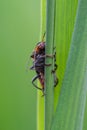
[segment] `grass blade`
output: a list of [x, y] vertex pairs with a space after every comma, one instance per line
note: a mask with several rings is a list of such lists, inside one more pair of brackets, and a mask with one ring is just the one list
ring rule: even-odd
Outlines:
[[[44, 101], [45, 103], [44, 97], [40, 97], [42, 96], [42, 92], [38, 90], [37, 93], [37, 130], [44, 130], [45, 121], [44, 123], [45, 117], [45, 113], [44, 115], [45, 112], [45, 108], [44, 110], [45, 105]], [[40, 42], [42, 39], [42, 37], [44, 33], [46, 30], [46, 0], [41, 0], [41, 24], [40, 37]], [[39, 86], [40, 86], [40, 85], [38, 82]]]
[[86, 101], [87, 85], [87, 47], [87, 1], [85, 0], [79, 0], [77, 13], [76, 22], [72, 39], [72, 42], [68, 60], [66, 70], [64, 77], [63, 86], [62, 84], [61, 93], [59, 99], [59, 101], [55, 115], [54, 121], [52, 126], [52, 130], [82, 130], [84, 115], [85, 105]]
[[57, 52], [56, 58], [58, 66], [57, 73], [59, 80], [58, 88], [57, 86], [55, 89], [54, 100], [55, 109], [56, 111], [56, 107], [58, 102], [58, 97], [60, 94], [61, 87], [62, 81], [64, 77], [65, 69], [68, 56], [71, 42], [72, 35], [74, 27], [75, 20], [77, 7], [78, 1], [79, 0], [65, 0], [67, 1], [61, 0], [56, 0], [56, 14], [55, 23], [56, 21], [55, 26], [55, 38], [56, 50], [56, 54]]

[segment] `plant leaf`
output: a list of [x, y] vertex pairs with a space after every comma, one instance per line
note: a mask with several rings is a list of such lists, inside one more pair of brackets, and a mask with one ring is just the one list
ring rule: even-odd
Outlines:
[[87, 0], [79, 0], [78, 7], [77, 15], [76, 18], [76, 22], [72, 39], [72, 44], [71, 44], [69, 56], [65, 73], [63, 83], [60, 94], [59, 101], [52, 126], [52, 130], [82, 130], [84, 115], [85, 105], [86, 101], [87, 85], [87, 47]]
[[[44, 101], [45, 103], [44, 97], [40, 97], [42, 96], [42, 91], [39, 91], [38, 89], [37, 94], [37, 130], [44, 130], [45, 122], [44, 123], [45, 117], [45, 104]], [[45, 34], [46, 28], [46, 0], [41, 0], [41, 4], [40, 2], [41, 6], [41, 21], [40, 34], [40, 40], [41, 42], [44, 32]], [[38, 82], [39, 86], [40, 86], [40, 85]]]
[[77, 7], [78, 0], [56, 0], [56, 11], [55, 18], [56, 16], [55, 21], [55, 37], [56, 55], [57, 65], [58, 63], [57, 75], [59, 79], [58, 87], [55, 87], [54, 102], [55, 109], [56, 111], [56, 107], [58, 102], [58, 97], [60, 94], [61, 87], [62, 81], [64, 77], [65, 69], [68, 56], [71, 42], [72, 35], [74, 27], [75, 20]]

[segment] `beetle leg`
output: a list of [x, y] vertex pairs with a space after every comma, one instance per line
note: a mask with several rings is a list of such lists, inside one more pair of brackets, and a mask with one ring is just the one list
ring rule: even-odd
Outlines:
[[43, 98], [46, 94], [45, 95], [44, 90], [42, 90], [43, 94], [42, 96]]
[[42, 89], [37, 86], [34, 82], [36, 79], [40, 77], [40, 75], [35, 76], [32, 80], [32, 84], [35, 85], [33, 86], [40, 90], [42, 91]]
[[46, 54], [45, 57], [52, 58], [54, 57], [54, 55]]
[[40, 88], [35, 84], [34, 83], [35, 80], [41, 76], [39, 75], [35, 76], [32, 80], [32, 83], [34, 86], [35, 87], [43, 92], [42, 98], [44, 95], [45, 97], [44, 88]]
[[35, 66], [34, 65], [29, 68], [32, 70], [36, 69], [35, 68]]
[[56, 87], [59, 81], [59, 80], [55, 74], [54, 75], [54, 87]]
[[58, 67], [58, 65], [56, 63], [54, 66], [54, 70], [56, 71]]
[[59, 81], [58, 77], [56, 75], [55, 70], [52, 70], [52, 72], [54, 76], [54, 87], [56, 87]]
[[41, 56], [40, 57], [40, 58], [44, 58], [48, 57], [49, 58], [53, 58], [54, 56], [55, 55], [46, 54]]
[[43, 64], [46, 66], [51, 66], [53, 64]]
[[[54, 76], [54, 87], [56, 87], [59, 81], [58, 77], [56, 75], [56, 73], [55, 73], [58, 67], [59, 66], [55, 63], [56, 61], [56, 51], [54, 54], [54, 70], [52, 70], [52, 72]], [[54, 47], [54, 49], [55, 49], [55, 48]]]
[[54, 64], [54, 70], [52, 70], [52, 73], [55, 73], [58, 67], [58, 65], [56, 64]]

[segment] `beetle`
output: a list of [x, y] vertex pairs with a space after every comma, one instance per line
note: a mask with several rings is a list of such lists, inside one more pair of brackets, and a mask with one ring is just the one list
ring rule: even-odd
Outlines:
[[[32, 83], [34, 86], [35, 87], [43, 92], [43, 96], [44, 94], [44, 76], [45, 66], [49, 66], [52, 64], [45, 64], [45, 59], [46, 57], [51, 58], [55, 57], [54, 58], [56, 63], [56, 53], [53, 55], [51, 55], [45, 54], [45, 44], [46, 44], [44, 40], [45, 34], [45, 32], [42, 39], [42, 41], [37, 43], [35, 47], [33, 52], [32, 53], [30, 57], [33, 59], [33, 64], [30, 68], [31, 70], [35, 70], [37, 75], [32, 79]], [[56, 71], [58, 66], [57, 65], [55, 62], [54, 70], [52, 70], [52, 72], [54, 75], [54, 88], [58, 83], [58, 79], [55, 74], [55, 70]], [[37, 86], [34, 82], [36, 81], [34, 80], [36, 80], [39, 79], [41, 86], [41, 88]]]

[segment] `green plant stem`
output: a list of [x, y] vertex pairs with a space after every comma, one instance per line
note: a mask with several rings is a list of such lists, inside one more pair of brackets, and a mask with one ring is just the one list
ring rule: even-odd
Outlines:
[[[45, 130], [49, 130], [51, 129], [51, 125], [53, 116], [54, 104], [54, 86], [53, 88], [54, 84], [54, 81], [52, 71], [54, 68], [53, 58], [46, 58], [46, 64], [53, 64], [50, 66], [45, 68], [45, 82], [46, 90], [45, 94], [46, 92], [45, 101]], [[55, 4], [55, 0], [47, 0], [47, 18], [46, 16], [47, 21], [46, 24], [47, 22], [46, 27], [46, 54], [53, 55], [54, 39], [54, 16]]]
[[[45, 103], [44, 102], [44, 97], [40, 97], [42, 96], [42, 91], [39, 91], [38, 89], [37, 94], [37, 130], [44, 130], [44, 119], [45, 121], [44, 117], [45, 119], [44, 110], [45, 112], [44, 107]], [[46, 30], [46, 0], [41, 0], [41, 21], [40, 34], [40, 41], [42, 41], [42, 39], [43, 35]], [[39, 82], [38, 85], [40, 86]]]
[[66, 72], [65, 72], [63, 84], [61, 89], [61, 93], [59, 98], [59, 102], [57, 108], [57, 112], [56, 110], [54, 121], [51, 130], [82, 130], [84, 115], [85, 106], [86, 102], [87, 88], [87, 0], [79, 0], [78, 9], [76, 18], [76, 22], [72, 39], [71, 50], [70, 48], [69, 58], [67, 63]]

